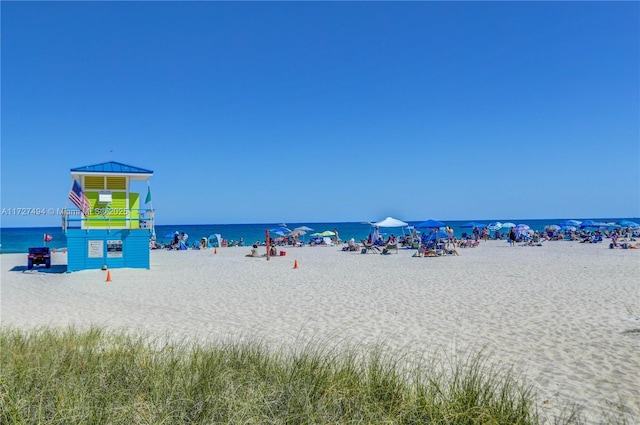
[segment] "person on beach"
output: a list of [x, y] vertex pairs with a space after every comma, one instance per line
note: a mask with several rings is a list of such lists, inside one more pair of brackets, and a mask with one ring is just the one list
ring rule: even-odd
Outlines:
[[247, 257], [259, 257], [258, 246], [259, 245], [255, 244], [252, 247], [252, 248], [250, 253], [245, 256]]
[[510, 228], [508, 236], [509, 240], [510, 246], [515, 246], [516, 238], [516, 233], [513, 227], [511, 228]]

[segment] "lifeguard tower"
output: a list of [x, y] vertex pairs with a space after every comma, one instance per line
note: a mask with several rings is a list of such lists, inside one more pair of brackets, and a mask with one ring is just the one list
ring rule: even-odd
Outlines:
[[[71, 169], [72, 187], [68, 197], [76, 207], [63, 209], [63, 231], [67, 237], [68, 261], [67, 272], [89, 269], [114, 268], [150, 268], [150, 237], [154, 236], [153, 212], [148, 181], [153, 175], [153, 171], [112, 161], [104, 163]], [[140, 208], [140, 193], [133, 191], [137, 185], [146, 190], [145, 204], [149, 204], [149, 208]]]

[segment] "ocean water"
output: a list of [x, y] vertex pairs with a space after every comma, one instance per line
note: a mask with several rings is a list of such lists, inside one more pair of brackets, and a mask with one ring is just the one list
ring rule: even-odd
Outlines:
[[[265, 230], [277, 227], [282, 223], [265, 223], [261, 224], [213, 224], [191, 225], [156, 225], [156, 238], [159, 243], [169, 243], [175, 231], [188, 233], [189, 237], [189, 245], [196, 243], [202, 238], [216, 233], [228, 241], [239, 241], [242, 237], [245, 245], [250, 245], [256, 241], [265, 241]], [[66, 246], [66, 238], [60, 227], [33, 227], [29, 228], [0, 228], [0, 253], [27, 253], [29, 247], [47, 246], [58, 250]], [[310, 233], [337, 230], [341, 240], [347, 240], [353, 238], [357, 241], [368, 238], [371, 228], [370, 223], [352, 222], [329, 222], [325, 223], [286, 223], [288, 229], [292, 229], [302, 226], [306, 226], [314, 229], [302, 238], [308, 242]], [[475, 220], [482, 223], [488, 224], [496, 221], [528, 224], [533, 230], [542, 231], [545, 226], [563, 222], [566, 218], [552, 219], [507, 219]], [[440, 220], [453, 229], [456, 236], [460, 237], [463, 232], [471, 233], [472, 229], [460, 227], [472, 220], [458, 221], [452, 221]], [[392, 234], [397, 236], [403, 234], [403, 228], [382, 228], [381, 233], [386, 237]], [[640, 222], [640, 218], [597, 218], [596, 221], [617, 222], [624, 220]], [[45, 244], [44, 239], [45, 234], [53, 235], [53, 240]], [[411, 225], [417, 224], [425, 220], [407, 222]], [[577, 218], [583, 222], [586, 218]]]

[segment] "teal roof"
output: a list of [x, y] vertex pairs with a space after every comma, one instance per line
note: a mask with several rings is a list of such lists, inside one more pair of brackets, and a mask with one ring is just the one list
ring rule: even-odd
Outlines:
[[123, 164], [118, 162], [110, 161], [110, 162], [74, 168], [70, 170], [71, 172], [88, 173], [116, 173], [139, 174], [153, 174], [153, 171], [129, 165]]

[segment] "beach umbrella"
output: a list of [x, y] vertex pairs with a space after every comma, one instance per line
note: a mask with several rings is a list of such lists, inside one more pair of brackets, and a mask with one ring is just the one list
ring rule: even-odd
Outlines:
[[494, 222], [492, 223], [491, 223], [487, 226], [488, 230], [492, 231], [496, 231], [502, 228], [503, 226], [501, 222]]
[[511, 228], [516, 227], [516, 224], [509, 222], [505, 223], [502, 223], [502, 228]]
[[294, 228], [294, 231], [303, 231], [307, 232], [315, 230], [307, 226], [301, 226], [299, 227]]
[[487, 225], [482, 223], [474, 222], [470, 222], [460, 226], [462, 228], [470, 228], [479, 227], [477, 228], [487, 227]]
[[516, 231], [526, 231], [530, 230], [530, 226], [529, 226], [525, 224], [519, 224], [514, 227], [515, 232]]
[[283, 226], [279, 226], [268, 230], [270, 231], [268, 232], [277, 234], [281, 233], [284, 235], [285, 235], [291, 232], [291, 230]]
[[[305, 243], [304, 234], [305, 236], [308, 232], [314, 230], [306, 226], [302, 226], [294, 229], [290, 234], [291, 236], [298, 237], [302, 236], [302, 240], [304, 244]], [[307, 229], [309, 230], [304, 230]]]
[[561, 226], [578, 226], [582, 224], [582, 221], [574, 220], [570, 219], [572, 220], [566, 220], [560, 223], [557, 223]]
[[331, 231], [327, 230], [323, 232], [318, 234], [318, 235], [322, 237], [326, 237], [335, 236], [335, 233]]
[[561, 226], [557, 225], [553, 224], [555, 225], [549, 225], [544, 227], [545, 230], [549, 230], [554, 231], [558, 230], [562, 228]]
[[415, 225], [416, 228], [437, 228], [446, 227], [446, 224], [442, 222], [436, 220], [432, 220], [430, 219], [428, 220]]
[[598, 228], [613, 227], [617, 226], [615, 224], [603, 222], [597, 222], [593, 220], [588, 220], [583, 222], [580, 226], [582, 229], [591, 227], [592, 228]]
[[640, 227], [640, 224], [637, 223], [632, 221], [627, 220], [623, 220], [619, 222], [619, 225], [625, 227], [629, 227], [633, 228]]
[[426, 240], [430, 241], [443, 239], [447, 239], [449, 238], [449, 234], [443, 231], [436, 231], [438, 232], [433, 232], [426, 236]]

